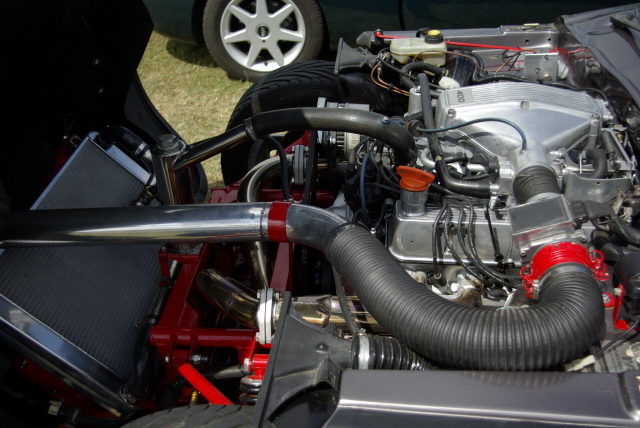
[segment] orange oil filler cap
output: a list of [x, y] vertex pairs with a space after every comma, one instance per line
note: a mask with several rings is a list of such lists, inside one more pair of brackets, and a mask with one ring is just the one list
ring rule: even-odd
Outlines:
[[396, 170], [401, 178], [400, 183], [401, 188], [408, 191], [417, 192], [421, 192], [427, 190], [431, 182], [435, 181], [435, 176], [428, 172], [413, 167], [403, 166], [399, 166]]

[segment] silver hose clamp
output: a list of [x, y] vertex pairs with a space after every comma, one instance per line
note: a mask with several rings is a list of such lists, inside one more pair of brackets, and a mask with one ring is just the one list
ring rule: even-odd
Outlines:
[[361, 335], [356, 338], [359, 342], [358, 347], [358, 369], [363, 370], [367, 370], [368, 368], [370, 357], [368, 335]]

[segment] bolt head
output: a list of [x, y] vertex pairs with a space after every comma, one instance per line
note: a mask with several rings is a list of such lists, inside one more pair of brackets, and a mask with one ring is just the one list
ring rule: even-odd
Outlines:
[[525, 257], [527, 255], [527, 251], [526, 250], [522, 250], [521, 252], [520, 250], [520, 255], [521, 257]]
[[158, 146], [157, 144], [159, 150], [167, 152], [172, 151], [178, 148], [179, 144], [178, 140], [175, 135], [171, 134], [162, 134], [158, 139]]
[[169, 354], [166, 354], [164, 358], [165, 363], [169, 363], [170, 362], [170, 358]]

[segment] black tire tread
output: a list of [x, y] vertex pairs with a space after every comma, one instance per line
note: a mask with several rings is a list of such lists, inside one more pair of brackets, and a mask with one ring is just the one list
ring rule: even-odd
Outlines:
[[[333, 73], [335, 63], [331, 61], [313, 60], [300, 63], [295, 63], [275, 71], [263, 77], [248, 89], [238, 102], [229, 120], [227, 129], [237, 126], [246, 118], [260, 112], [286, 107], [280, 106], [285, 100], [286, 94], [304, 87], [306, 91], [316, 90], [337, 92], [339, 84]], [[293, 107], [303, 107], [301, 104]], [[274, 103], [279, 106], [274, 108]]]
[[123, 428], [234, 428], [239, 428], [250, 427], [253, 415], [254, 407], [250, 406], [236, 405], [193, 405], [195, 406], [177, 407], [172, 409], [160, 411], [133, 421], [123, 426]]

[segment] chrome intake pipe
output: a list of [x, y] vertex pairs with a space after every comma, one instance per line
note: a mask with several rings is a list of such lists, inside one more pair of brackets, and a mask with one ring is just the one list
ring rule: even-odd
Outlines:
[[9, 212], [0, 242], [0, 247], [69, 244], [150, 243], [193, 243], [216, 242], [239, 242], [268, 240], [267, 226], [270, 203], [254, 203], [250, 204], [236, 204], [160, 206], [18, 211]]

